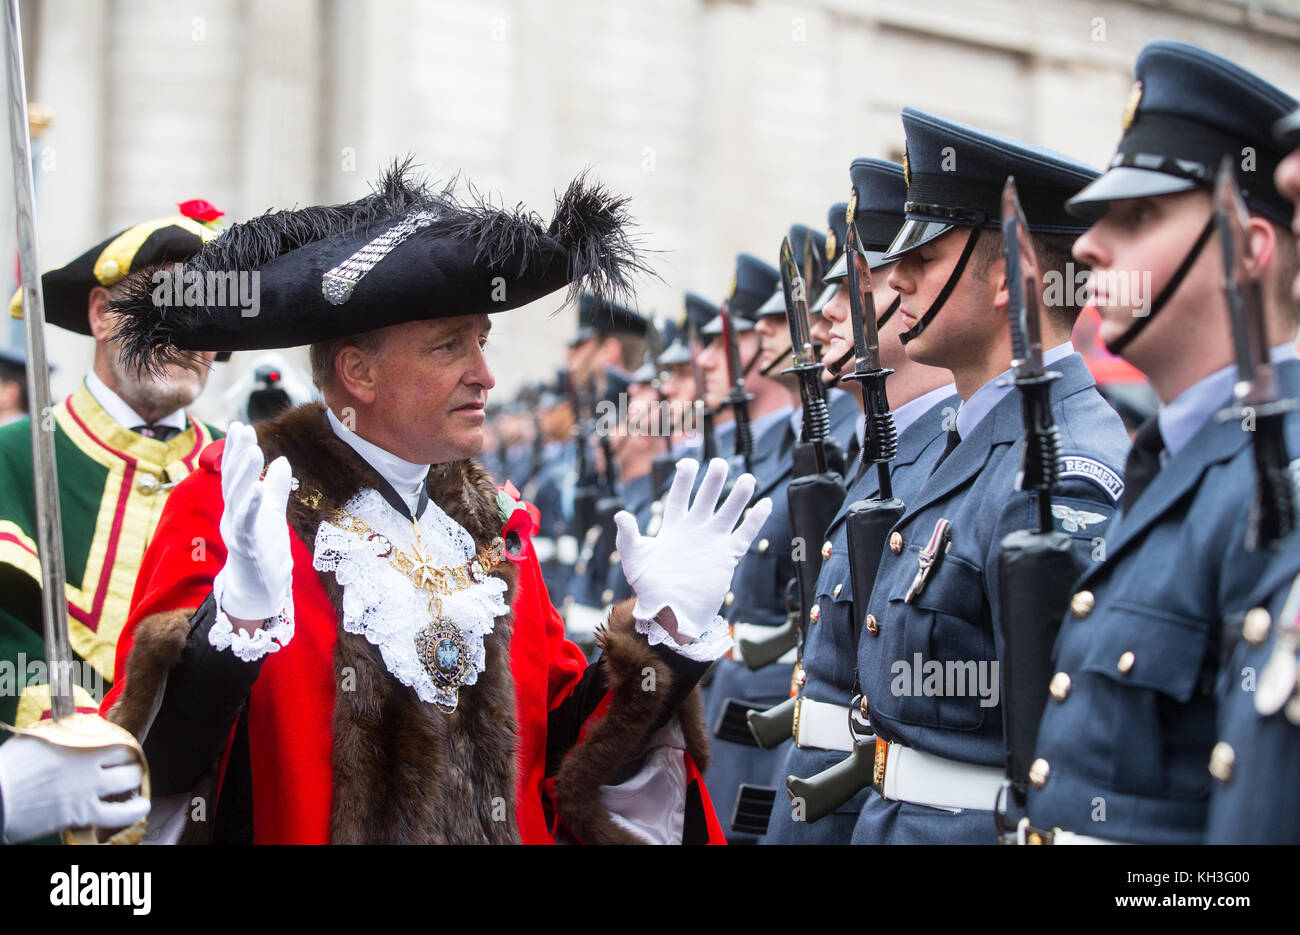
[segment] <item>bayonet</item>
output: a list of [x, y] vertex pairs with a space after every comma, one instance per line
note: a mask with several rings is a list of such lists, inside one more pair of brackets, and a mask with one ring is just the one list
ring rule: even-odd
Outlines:
[[787, 236], [782, 242], [780, 252], [780, 272], [791, 342], [793, 366], [782, 372], [795, 374], [798, 380], [801, 398], [804, 441], [811, 442], [817, 474], [826, 472], [825, 439], [829, 432], [829, 417], [825, 401], [818, 389], [822, 367], [813, 351], [808, 320], [806, 283], [796, 263], [792, 246]]
[[701, 346], [698, 326], [693, 323], [688, 323], [687, 339], [695, 398], [693, 403], [696, 416], [696, 423], [701, 436], [701, 462], [706, 465], [717, 455], [717, 444], [714, 426], [714, 413], [705, 402], [703, 376], [699, 369], [698, 358]]
[[745, 392], [745, 373], [740, 362], [739, 350], [727, 302], [723, 304], [720, 310], [722, 329], [721, 337], [724, 342], [726, 368], [731, 389], [724, 403], [731, 407], [735, 420], [735, 456], [741, 461], [746, 472], [752, 471], [752, 460], [753, 444], [748, 405], [752, 397]]
[[851, 325], [854, 339], [855, 371], [843, 377], [858, 382], [862, 394], [866, 421], [858, 477], [872, 464], [876, 465], [879, 482], [879, 500], [891, 500], [893, 495], [889, 466], [897, 452], [897, 435], [886, 391], [886, 379], [893, 371], [880, 367], [879, 342], [872, 284], [869, 265], [860, 250], [855, 221], [857, 199], [855, 191], [850, 198], [845, 248], [847, 274], [844, 287], [849, 291]]
[[1050, 494], [1058, 476], [1060, 451], [1059, 431], [1054, 422], [1050, 406], [1050, 386], [1061, 374], [1045, 370], [1043, 365], [1039, 300], [1041, 295], [1040, 267], [1013, 177], [1007, 177], [1002, 199], [1002, 232], [1009, 297], [1008, 311], [1012, 346], [1012, 382], [1021, 393], [1025, 441], [1015, 489], [1038, 491], [1039, 532], [1049, 533], [1054, 527]]

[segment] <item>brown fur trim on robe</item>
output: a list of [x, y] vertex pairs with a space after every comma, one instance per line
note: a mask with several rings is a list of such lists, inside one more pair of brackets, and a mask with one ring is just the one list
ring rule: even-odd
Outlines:
[[[611, 783], [626, 764], [637, 762], [650, 738], [650, 727], [657, 723], [671, 694], [674, 674], [649, 646], [644, 635], [635, 632], [632, 611], [636, 598], [629, 598], [613, 607], [608, 621], [596, 632], [612, 700], [605, 714], [589, 726], [584, 736], [567, 755], [555, 778], [556, 807], [565, 824], [585, 844], [643, 844], [643, 840], [614, 822], [603, 802], [600, 787]], [[684, 736], [687, 750], [702, 772], [707, 765], [709, 756], [699, 691], [695, 688], [675, 714]], [[655, 691], [643, 690], [647, 670], [653, 670]]]
[[136, 626], [134, 641], [127, 662], [123, 691], [107, 713], [106, 719], [125, 728], [138, 738], [148, 729], [164, 689], [166, 673], [180, 661], [191, 627], [190, 620], [196, 609], [192, 608], [150, 615]]

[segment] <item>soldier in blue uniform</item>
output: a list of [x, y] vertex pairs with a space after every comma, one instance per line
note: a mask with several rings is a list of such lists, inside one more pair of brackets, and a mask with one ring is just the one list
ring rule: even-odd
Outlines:
[[[613, 442], [623, 508], [636, 517], [639, 529], [657, 531], [659, 524], [652, 519], [662, 511], [654, 509], [655, 491], [652, 469], [656, 454], [663, 451], [662, 430], [672, 428], [666, 423], [657, 422], [659, 372], [655, 360], [651, 357], [632, 376], [628, 388], [627, 421], [622, 427], [622, 433]], [[600, 606], [605, 608], [634, 594], [615, 549], [609, 556], [604, 590], [600, 596]], [[613, 548], [613, 543], [601, 543], [602, 547]]]
[[543, 571], [549, 591], [557, 601], [569, 591], [576, 562], [586, 542], [587, 530], [573, 529], [573, 500], [577, 483], [577, 444], [588, 445], [588, 458], [594, 458], [589, 439], [582, 434], [584, 420], [590, 420], [591, 412], [578, 412], [573, 400], [586, 397], [593, 383], [596, 394], [607, 394], [609, 375], [617, 379], [638, 365], [644, 352], [647, 321], [640, 313], [611, 302], [597, 302], [590, 293], [582, 293], [579, 298], [576, 330], [569, 340], [567, 354], [567, 388], [575, 427], [574, 434], [547, 465], [545, 483], [559, 486], [559, 513], [542, 512], [539, 535], [554, 545], [553, 560], [543, 562]]
[[[700, 426], [694, 423], [698, 414], [692, 410], [702, 388], [696, 388], [692, 363], [692, 337], [717, 317], [718, 309], [713, 303], [693, 292], [686, 292], [683, 316], [658, 358], [662, 376], [660, 390], [664, 398], [680, 415], [680, 429], [673, 435], [672, 452], [679, 457], [699, 457], [700, 439]], [[664, 495], [668, 489], [666, 484], [656, 491], [656, 499]]]
[[[753, 444], [751, 472], [757, 480], [755, 500], [770, 496], [774, 512], [739, 562], [720, 613], [732, 626], [733, 638], [752, 637], [786, 622], [785, 587], [793, 575], [788, 512], [783, 490], [791, 474], [791, 455], [796, 436], [790, 420], [793, 410], [785, 385], [760, 373], [761, 342], [754, 328], [760, 309], [780, 284], [776, 269], [751, 255], [743, 254], [737, 260], [736, 285], [728, 304], [739, 348], [746, 389], [755, 398], [749, 403]], [[718, 661], [705, 701], [705, 724], [713, 733], [712, 759], [705, 777], [720, 821], [728, 829], [741, 782], [771, 785], [772, 755], [754, 745], [743, 713], [750, 707], [766, 708], [788, 696], [790, 667], [774, 665], [754, 674], [733, 656]], [[715, 403], [717, 388], [725, 384], [726, 354], [719, 320], [703, 329], [715, 337], [700, 356], [700, 369]], [[728, 830], [729, 843], [756, 843], [756, 836]], [[719, 454], [728, 457], [733, 449], [735, 434], [728, 433]]]
[[[787, 388], [794, 411], [790, 417], [795, 436], [799, 437], [802, 427], [802, 406], [798, 383], [794, 375], [780, 372], [791, 365], [791, 341], [785, 306], [784, 289], [779, 285], [760, 309], [754, 327], [761, 340], [757, 367]], [[833, 386], [828, 392], [827, 407], [830, 420], [830, 434], [843, 452], [856, 427], [860, 413], [852, 395]], [[806, 242], [811, 241], [813, 250], [824, 257], [826, 248], [826, 237], [804, 225], [791, 225], [789, 236], [795, 258], [802, 264]], [[808, 283], [810, 293], [815, 286]]]
[[[1024, 441], [1020, 398], [1005, 381], [1011, 357], [1006, 280], [999, 228], [1003, 182], [1015, 176], [1045, 283], [1068, 275], [1071, 243], [1083, 226], [1063, 210], [1066, 198], [1097, 176], [1095, 171], [1055, 152], [988, 134], [909, 108], [902, 111], [906, 140], [907, 219], [883, 260], [895, 263], [887, 285], [901, 295], [902, 341], [911, 360], [951, 370], [961, 401], [935, 468], [914, 494], [888, 538], [859, 639], [858, 669], [869, 718], [876, 732], [876, 780], [854, 827], [853, 843], [992, 843], [995, 839], [993, 809], [1003, 779], [998, 617], [1000, 606], [997, 558], [1004, 535], [1036, 525], [1036, 493], [1015, 489]], [[1065, 456], [1053, 502], [1078, 554], [1085, 559], [1115, 507], [1128, 440], [1119, 417], [1106, 405], [1069, 337], [1079, 310], [1072, 289], [1042, 297], [1043, 363], [1062, 376], [1051, 384], [1050, 403]]]
[[[1295, 670], [1300, 619], [1300, 537], [1293, 535], [1255, 593], [1264, 596], [1241, 620], [1241, 641], [1221, 676], [1217, 742], [1211, 751], [1209, 768], [1213, 781], [1205, 839], [1207, 843], [1300, 843], [1300, 791], [1295, 778], [1300, 775], [1300, 700], [1297, 696]], [[1300, 109], [1278, 122], [1275, 133], [1284, 151], [1291, 151], [1279, 164], [1274, 176], [1278, 191], [1297, 205], [1295, 217], [1300, 217]], [[1289, 277], [1294, 309], [1300, 302], [1300, 258], [1294, 242], [1279, 245], [1277, 288], [1284, 288]], [[1292, 220], [1292, 231], [1300, 229], [1300, 221]], [[1292, 438], [1291, 454], [1298, 451]]]
[[[814, 619], [807, 622], [801, 664], [795, 678], [800, 687], [795, 721], [800, 736], [781, 748], [781, 764], [777, 772], [777, 799], [769, 821], [765, 844], [849, 844], [856, 817], [869, 791], [865, 790], [815, 824], [801, 820], [785, 802], [785, 776], [810, 777], [838, 763], [852, 748], [848, 706], [855, 692], [856, 636], [844, 521], [847, 508], [857, 501], [878, 496], [878, 472], [866, 470], [854, 484], [856, 465], [851, 463], [846, 499], [825, 533], [828, 555], [823, 561], [816, 584]], [[885, 283], [890, 267], [879, 260], [902, 224], [906, 189], [901, 165], [875, 159], [857, 159], [851, 164], [850, 175], [857, 199], [855, 222], [862, 246], [872, 266], [882, 368], [895, 370], [888, 378], [887, 391], [898, 434], [898, 452], [890, 467], [894, 495], [907, 501], [926, 476], [943, 445], [943, 417], [956, 411], [959, 402], [949, 372], [915, 363], [906, 356], [899, 335], [903, 329], [893, 293]], [[824, 308], [823, 363], [839, 361], [842, 373], [853, 369], [853, 340], [847, 292], [836, 288]], [[845, 274], [843, 261], [826, 276], [829, 284], [839, 283]], [[836, 378], [827, 370], [822, 377], [829, 382]], [[841, 221], [848, 206], [839, 204]]]
[[[1105, 535], [1104, 548], [1078, 581], [1055, 645], [1051, 683], [1029, 775], [1029, 838], [1062, 843], [1093, 840], [1172, 844], [1203, 841], [1211, 781], [1207, 768], [1215, 738], [1215, 682], [1220, 670], [1221, 620], [1242, 618], [1272, 553], [1244, 545], [1255, 477], [1251, 434], [1240, 421], [1215, 418], [1232, 399], [1237, 373], [1211, 194], [1219, 164], [1229, 156], [1250, 212], [1248, 236], [1264, 267], [1292, 239], [1285, 228], [1291, 208], [1273, 185], [1272, 172], [1283, 153], [1268, 133], [1275, 120], [1295, 108], [1297, 101], [1243, 68], [1194, 46], [1159, 40], [1141, 50], [1116, 157], [1106, 173], [1071, 200], [1069, 209], [1095, 221], [1075, 245], [1075, 257], [1093, 267], [1101, 340], [1147, 376], [1161, 401], [1158, 414], [1138, 431], [1127, 463], [1121, 511], [1106, 525], [1088, 524]], [[1282, 396], [1300, 396], [1300, 375], [1291, 341], [1297, 327], [1278, 276], [1263, 271], [1263, 306]]]

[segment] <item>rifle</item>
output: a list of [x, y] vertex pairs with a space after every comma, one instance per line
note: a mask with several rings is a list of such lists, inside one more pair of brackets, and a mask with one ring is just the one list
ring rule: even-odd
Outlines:
[[1216, 223], [1225, 270], [1225, 292], [1233, 331], [1237, 373], [1233, 404], [1215, 415], [1220, 421], [1238, 421], [1252, 416], [1256, 429], [1251, 433], [1257, 479], [1245, 544], [1248, 550], [1277, 549], [1296, 527], [1297, 510], [1284, 431], [1284, 415], [1296, 407], [1296, 400], [1280, 399], [1275, 368], [1270, 359], [1267, 327], [1258, 278], [1250, 272], [1251, 246], [1246, 230], [1250, 215], [1241, 194], [1230, 158], [1225, 159], [1218, 172], [1214, 198]]
[[[845, 243], [846, 271], [845, 287], [849, 290], [851, 324], [854, 338], [855, 370], [844, 378], [857, 382], [862, 394], [866, 423], [857, 478], [861, 478], [870, 465], [876, 465], [879, 480], [877, 497], [853, 502], [846, 511], [845, 524], [853, 601], [855, 634], [860, 631], [888, 533], [903, 515], [904, 503], [893, 496], [889, 468], [897, 450], [896, 431], [886, 392], [886, 379], [892, 371], [880, 366], [878, 329], [870, 267], [860, 250], [855, 221], [857, 198], [855, 189], [849, 200]], [[808, 822], [830, 814], [872, 780], [868, 764], [874, 764], [874, 738], [859, 695], [855, 700], [852, 727], [856, 744], [848, 759], [806, 780], [788, 776], [787, 789], [804, 802]]]
[[585, 399], [570, 375], [569, 384], [571, 402], [575, 413], [574, 438], [576, 446], [575, 463], [577, 477], [573, 505], [573, 526], [571, 533], [578, 541], [585, 541], [596, 520], [595, 505], [600, 496], [599, 481], [593, 461], [587, 449], [587, 440], [595, 431], [595, 420], [592, 414], [595, 392], [594, 375], [590, 376], [588, 382], [588, 394]]
[[[1001, 610], [998, 625], [1004, 641], [1001, 671], [1003, 698], [1003, 737], [1007, 780], [1003, 786], [1018, 807], [1025, 807], [1029, 770], [1041, 714], [1047, 698], [1053, 644], [1068, 605], [1071, 586], [1083, 570], [1071, 547], [1069, 535], [1054, 529], [1051, 493], [1059, 472], [1060, 440], [1050, 408], [1050, 386], [1061, 374], [1043, 368], [1038, 301], [1041, 295], [1040, 267], [1012, 176], [1007, 178], [1003, 194], [1002, 229], [1009, 298], [1009, 313], [1013, 355], [1011, 380], [1021, 395], [1025, 442], [1015, 489], [1037, 491], [1038, 530], [1015, 530], [1002, 539], [998, 561]], [[1003, 811], [1004, 796], [1000, 796], [995, 817], [1003, 834], [1014, 836], [1015, 825]]]
[[[793, 541], [819, 542], [845, 495], [841, 476], [828, 468], [829, 417], [824, 396], [820, 393], [822, 366], [813, 353], [808, 321], [807, 286], [787, 236], [780, 249], [780, 271], [794, 364], [783, 373], [794, 373], [799, 384], [802, 406], [802, 435], [794, 453], [795, 476], [787, 490]], [[761, 640], [740, 639], [739, 643], [744, 664], [753, 671], [772, 663], [800, 643], [802, 622], [808, 620], [822, 559], [819, 548], [797, 550], [794, 562], [798, 601], [786, 623]], [[808, 241], [805, 245], [805, 269], [808, 263]]]
[[745, 371], [740, 363], [739, 349], [732, 323], [731, 314], [725, 302], [720, 310], [722, 329], [721, 336], [725, 346], [725, 356], [728, 378], [731, 388], [723, 404], [731, 407], [735, 420], [735, 457], [743, 466], [745, 472], [752, 472], [753, 442], [749, 406], [752, 396], [745, 391]]

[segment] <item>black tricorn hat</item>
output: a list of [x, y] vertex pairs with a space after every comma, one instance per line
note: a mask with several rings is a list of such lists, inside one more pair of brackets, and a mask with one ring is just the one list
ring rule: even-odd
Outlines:
[[143, 279], [109, 308], [122, 315], [117, 328], [127, 361], [144, 370], [187, 358], [196, 350], [254, 350], [296, 346], [353, 335], [410, 321], [499, 312], [522, 306], [567, 286], [571, 301], [585, 288], [601, 302], [630, 295], [632, 275], [647, 271], [630, 236], [626, 200], [581, 174], [559, 195], [550, 225], [520, 205], [508, 210], [494, 205], [469, 185], [467, 196], [458, 196], [456, 179], [437, 191], [415, 177], [409, 159], [386, 172], [368, 196], [346, 204], [272, 212], [234, 226], [168, 277]]

